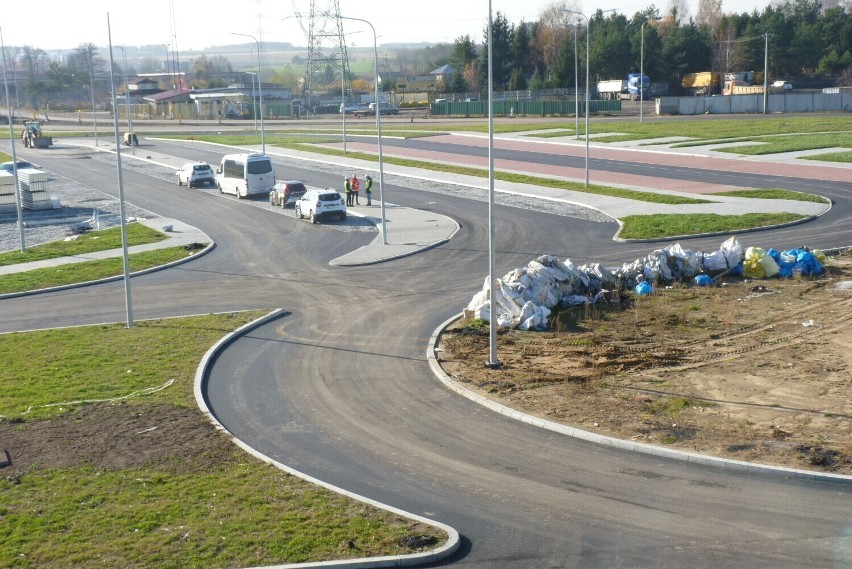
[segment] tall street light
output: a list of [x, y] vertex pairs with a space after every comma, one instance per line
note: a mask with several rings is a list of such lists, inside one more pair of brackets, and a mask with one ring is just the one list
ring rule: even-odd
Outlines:
[[643, 120], [644, 86], [645, 88], [644, 75], [644, 25], [649, 20], [645, 19], [641, 22], [640, 31], [641, 40], [640, 47], [640, 124]]
[[124, 92], [126, 115], [127, 113], [128, 131], [131, 135], [129, 140], [133, 155], [135, 155], [135, 147], [133, 135], [133, 129], [130, 112], [129, 95], [127, 73], [127, 65], [126, 50], [121, 46], [114, 46], [123, 51], [124, 77], [124, 84], [125, 88]]
[[488, 9], [488, 110], [488, 129], [489, 135], [488, 152], [489, 174], [489, 203], [488, 207], [489, 247], [489, 357], [485, 365], [491, 369], [498, 369], [501, 365], [497, 355], [497, 304], [495, 300], [497, 288], [497, 280], [495, 276], [495, 255], [494, 196], [494, 169], [493, 146], [493, 31], [492, 2], [489, 0]]
[[[119, 197], [120, 221], [122, 241], [125, 300], [126, 300], [126, 328], [133, 328], [132, 301], [130, 283], [130, 273], [126, 219], [126, 214], [122, 174], [121, 151], [119, 140], [118, 115], [116, 110], [113, 115], [117, 173]], [[111, 29], [109, 17], [109, 13], [107, 13], [110, 67], [110, 83], [113, 109], [115, 110], [116, 98], [115, 88], [113, 54], [111, 40]]]
[[88, 50], [89, 59], [90, 75], [90, 88], [92, 104], [93, 114], [93, 126], [95, 142], [96, 148], [98, 145], [98, 138], [97, 127], [95, 102], [93, 82], [93, 76], [94, 72], [93, 69], [92, 52], [91, 48], [94, 46], [90, 46]]
[[382, 236], [383, 244], [388, 245], [385, 209], [385, 203], [383, 191], [383, 154], [381, 132], [381, 119], [379, 99], [379, 77], [377, 47], [377, 36], [374, 26], [368, 21], [364, 19], [352, 17], [348, 17], [338, 14], [338, 18], [343, 19], [363, 22], [370, 26], [374, 39], [374, 104], [376, 117], [378, 149], [379, 157], [379, 190], [381, 209], [381, 218]]
[[254, 108], [255, 96], [255, 78], [258, 74], [254, 72], [245, 72], [250, 75], [252, 79], [252, 113], [254, 120], [254, 127], [256, 135], [258, 131], [257, 120], [257, 113]]
[[259, 41], [252, 35], [248, 34], [231, 32], [231, 35], [235, 35], [248, 37], [255, 41], [257, 47], [258, 59], [258, 67], [257, 71], [258, 75], [258, 91], [259, 97], [260, 119], [260, 131], [261, 137], [262, 153], [265, 154], [265, 148], [264, 125], [263, 121], [264, 117], [262, 90], [262, 78], [260, 64], [261, 58]]
[[20, 251], [24, 254], [26, 251], [24, 232], [24, 226], [22, 216], [22, 210], [20, 186], [18, 180], [17, 163], [13, 122], [13, 117], [9, 94], [8, 83], [6, 75], [6, 66], [5, 47], [2, 35], [2, 28], [0, 28], [0, 51], [2, 51], [3, 67], [3, 75], [6, 100], [8, 108], [8, 120], [13, 166], [12, 170], [14, 178], [16, 198], [17, 222], [18, 222], [20, 242]]
[[589, 118], [590, 88], [589, 84], [590, 78], [590, 74], [589, 69], [590, 65], [589, 54], [589, 37], [590, 33], [588, 17], [582, 13], [566, 9], [562, 9], [562, 11], [580, 16], [586, 20], [586, 81], [585, 104], [585, 185], [588, 189], [589, 183]]
[[574, 28], [574, 44], [575, 66], [575, 140], [579, 140], [579, 103], [578, 80], [578, 60], [577, 45], [578, 27], [575, 23]]

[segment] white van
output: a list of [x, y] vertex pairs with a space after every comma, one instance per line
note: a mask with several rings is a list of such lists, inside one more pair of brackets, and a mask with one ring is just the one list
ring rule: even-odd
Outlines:
[[224, 155], [216, 174], [216, 183], [220, 193], [226, 193], [235, 194], [237, 198], [246, 197], [255, 194], [267, 193], [272, 190], [276, 181], [276, 177], [271, 160], [268, 156], [258, 153]]

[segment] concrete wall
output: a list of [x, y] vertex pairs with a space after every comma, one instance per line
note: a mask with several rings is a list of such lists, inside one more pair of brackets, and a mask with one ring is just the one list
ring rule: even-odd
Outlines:
[[[763, 113], [763, 94], [745, 95], [698, 97], [661, 97], [656, 99], [656, 114], [679, 114], [683, 115], [716, 114]], [[852, 111], [852, 93], [848, 92], [828, 94], [820, 92], [769, 94], [767, 104], [767, 113], [793, 113], [835, 111]]]

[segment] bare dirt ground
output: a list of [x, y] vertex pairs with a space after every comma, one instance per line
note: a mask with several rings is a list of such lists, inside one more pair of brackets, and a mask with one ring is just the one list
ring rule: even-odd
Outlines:
[[852, 475], [852, 287], [852, 252], [847, 251], [828, 261], [823, 276], [757, 280], [729, 277], [712, 289], [680, 284], [645, 297], [623, 294], [616, 305], [598, 305], [562, 311], [549, 332], [501, 331], [498, 335], [498, 358], [503, 367], [494, 371], [484, 366], [489, 348], [488, 328], [457, 321], [441, 336], [441, 366], [451, 377], [486, 396], [533, 415], [597, 433], [719, 457], [813, 471]]

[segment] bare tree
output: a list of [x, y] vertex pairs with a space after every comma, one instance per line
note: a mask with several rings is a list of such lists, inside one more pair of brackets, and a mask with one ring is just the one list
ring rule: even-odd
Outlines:
[[580, 5], [577, 0], [556, 0], [540, 12], [535, 35], [532, 39], [531, 44], [537, 59], [545, 69], [552, 68], [555, 64], [565, 37], [570, 31], [575, 22], [580, 19], [575, 15], [564, 11], [566, 10], [581, 12]]
[[690, 11], [686, 0], [669, 0], [668, 8], [668, 12], [671, 16], [673, 21], [678, 25], [688, 22], [690, 18]]
[[722, 14], [722, 0], [698, 0], [698, 7], [695, 22], [700, 26], [706, 26], [710, 29], [712, 37], [717, 38], [719, 30], [719, 24]]

